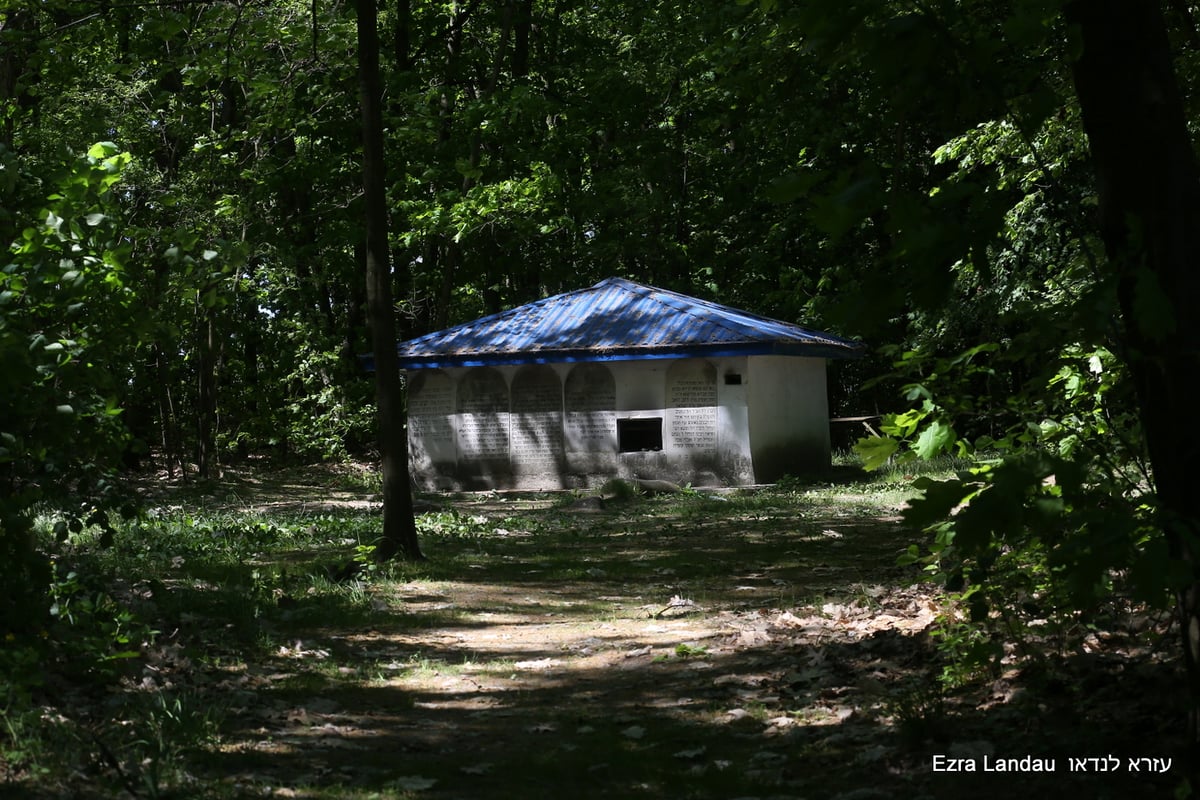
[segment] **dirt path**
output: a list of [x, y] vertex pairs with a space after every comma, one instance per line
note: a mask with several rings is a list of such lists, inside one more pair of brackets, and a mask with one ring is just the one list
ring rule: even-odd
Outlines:
[[[1173, 661], [1119, 635], [1088, 661], [1060, 661], [1051, 677], [1018, 666], [950, 693], [936, 680], [947, 661], [927, 631], [945, 607], [917, 572], [896, 567], [896, 555], [911, 540], [887, 509], [861, 507], [869, 498], [848, 496], [847, 505], [825, 498], [642, 500], [601, 509], [500, 497], [459, 498], [444, 526], [429, 525], [423, 537], [432, 562], [403, 581], [376, 581], [354, 586], [370, 613], [349, 624], [325, 604], [297, 602], [261, 623], [269, 657], [192, 665], [201, 699], [222, 709], [221, 743], [194, 761], [197, 784], [221, 786], [234, 797], [371, 798], [831, 798], [1010, 798], [1015, 790], [1041, 797], [1068, 787], [1086, 797], [1150, 797], [1174, 787], [1172, 776], [1065, 774], [1069, 757], [1107, 750], [1145, 756], [1167, 755]], [[1057, 774], [946, 775], [931, 768], [935, 755], [980, 760], [1029, 755], [1057, 760]], [[252, 508], [274, 508], [269, 499], [252, 498]]]
[[[606, 600], [609, 607], [576, 614], [577, 599], [511, 590], [481, 593], [478, 586], [444, 585], [432, 596], [426, 586], [408, 586], [407, 613], [440, 615], [475, 604], [469, 614], [430, 628], [329, 635], [283, 647], [274, 672], [249, 679], [255, 697], [239, 718], [242, 729], [225, 744], [225, 769], [240, 769], [247, 786], [271, 774], [285, 787], [274, 793], [290, 797], [334, 780], [406, 789], [431, 797], [551, 797], [564, 786], [583, 796], [720, 797], [805, 789], [807, 781], [791, 753], [800, 727], [835, 726], [848, 731], [869, 704], [847, 679], [858, 672], [908, 669], [922, 647], [908, 636], [932, 619], [932, 609], [916, 596], [881, 623], [866, 607], [837, 607], [809, 617], [778, 610], [736, 611], [681, 603], [637, 604], [641, 597]], [[319, 687], [305, 685], [296, 676], [327, 658], [375, 674], [356, 686], [329, 679]], [[891, 632], [889, 639], [871, 639], [852, 665], [840, 653], [878, 632]], [[862, 762], [884, 761], [882, 748]]]
[[[756, 508], [743, 519], [688, 515], [637, 504], [605, 514], [563, 512], [536, 531], [498, 529], [487, 542], [429, 542], [435, 560], [453, 559], [447, 576], [371, 585], [372, 626], [355, 630], [314, 621], [290, 626], [266, 663], [233, 665], [208, 677], [228, 703], [221, 747], [208, 761], [230, 787], [271, 796], [318, 797], [338, 786], [426, 797], [552, 797], [568, 791], [586, 797], [699, 797], [800, 796], [815, 776], [813, 756], [797, 750], [796, 732], [822, 726], [849, 732], [861, 717], [863, 734], [876, 728], [852, 676], [868, 666], [906, 671], [926, 645], [918, 638], [937, 610], [925, 592], [863, 583], [866, 573], [894, 577], [895, 523], [830, 518], [806, 520], [803, 535], [783, 531], [777, 510]], [[474, 501], [469, 513], [511, 521], [511, 502]], [[857, 592], [857, 600], [828, 602], [833, 585], [843, 599]], [[841, 556], [853, 547], [864, 562]], [[884, 770], [883, 750], [871, 762]], [[821, 760], [839, 761], [837, 747]], [[860, 735], [845, 733], [843, 748]]]

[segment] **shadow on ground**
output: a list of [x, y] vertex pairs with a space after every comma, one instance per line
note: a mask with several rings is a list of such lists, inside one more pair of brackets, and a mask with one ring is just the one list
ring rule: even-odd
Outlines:
[[[928, 589], [913, 585], [917, 575], [894, 565], [908, 538], [893, 522], [782, 504], [727, 508], [702, 499], [689, 507], [639, 504], [584, 518], [555, 508], [517, 519], [496, 515], [491, 537], [428, 543], [436, 562], [427, 575], [398, 588], [383, 611], [358, 630], [332, 629], [307, 618], [307, 644], [261, 669], [276, 672], [231, 695], [223, 746], [197, 764], [197, 775], [258, 791], [280, 786], [288, 796], [479, 798], [579, 797], [714, 798], [1011, 798], [1015, 791], [1038, 797], [1068, 790], [1090, 798], [1168, 797], [1182, 779], [1180, 714], [1171, 698], [1181, 680], [1174, 660], [1110, 654], [1051, 659], [948, 694], [935, 683], [940, 658], [926, 632], [931, 616]], [[325, 654], [336, 670], [303, 659], [305, 647]], [[1165, 774], [1152, 772], [1142, 758], [1173, 759]]]
[[[916, 571], [895, 564], [914, 535], [899, 528], [895, 508], [845, 487], [826, 494], [773, 493], [714, 496], [698, 494], [575, 507], [570, 498], [480, 496], [460, 498], [423, 520], [423, 544], [431, 561], [384, 579], [350, 580], [331, 594], [322, 571], [329, 555], [278, 551], [227, 562], [188, 556], [153, 591], [169, 637], [162, 658], [105, 705], [114, 708], [158, 691], [189, 699], [189, 714], [221, 719], [219, 741], [181, 756], [189, 779], [170, 789], [179, 798], [506, 798], [826, 798], [839, 800], [1046, 797], [1065, 791], [1089, 798], [1170, 797], [1183, 778], [1179, 663], [1170, 637], [1146, 647], [1151, 634], [1111, 631], [1087, 648], [1033, 658], [949, 692], [936, 680], [947, 662], [928, 629], [946, 607]], [[255, 495], [249, 502], [257, 512], [276, 501]]]
[[[535, 672], [451, 669], [424, 677], [418, 690], [402, 677], [375, 685], [259, 689], [253, 700], [256, 712], [240, 714], [226, 733], [233, 745], [206, 759], [210, 777], [255, 786], [288, 786], [317, 795], [323, 787], [348, 785], [369, 792], [420, 788], [420, 797], [528, 798], [548, 796], [682, 798], [786, 797], [847, 798], [1010, 798], [1016, 790], [1043, 797], [1065, 789], [1090, 798], [1167, 797], [1178, 781], [1180, 754], [1172, 752], [1170, 690], [1178, 678], [1168, 666], [1138, 669], [1135, 687], [1119, 661], [1089, 666], [1079, 677], [1093, 707], [1068, 691], [1045, 690], [986, 708], [941, 705], [925, 692], [923, 648], [899, 633], [880, 633], [857, 641], [813, 647], [766, 646], [679, 660], [646, 654], [598, 668], [581, 668], [561, 660]], [[1053, 773], [984, 772], [1001, 759], [1034, 756]], [[1071, 759], [1112, 755], [1121, 759], [1121, 769], [1113, 773], [1071, 772]], [[1173, 774], [1131, 773], [1125, 759], [1142, 756], [1175, 758]], [[960, 759], [979, 773], [934, 772], [935, 756]], [[428, 648], [424, 657], [451, 666], [463, 657], [458, 648]], [[542, 649], [534, 648], [502, 656], [532, 661], [548, 658]], [[809, 667], [818, 651], [824, 668], [815, 672]], [[472, 656], [485, 664], [493, 654], [479, 651]]]

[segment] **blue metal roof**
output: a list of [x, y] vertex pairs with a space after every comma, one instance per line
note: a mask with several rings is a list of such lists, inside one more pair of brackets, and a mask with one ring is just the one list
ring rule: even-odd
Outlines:
[[609, 278], [589, 288], [561, 294], [397, 344], [399, 364], [402, 369], [547, 363], [775, 354], [836, 358], [856, 357], [863, 351], [860, 343], [669, 291], [618, 278]]

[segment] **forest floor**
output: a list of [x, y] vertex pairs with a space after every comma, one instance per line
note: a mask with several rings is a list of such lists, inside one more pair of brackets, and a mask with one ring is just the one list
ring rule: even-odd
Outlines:
[[600, 499], [566, 494], [476, 494], [437, 498], [420, 519], [426, 562], [369, 569], [360, 547], [379, 520], [368, 486], [344, 474], [304, 471], [266, 476], [246, 473], [197, 490], [161, 485], [150, 492], [160, 523], [121, 536], [115, 548], [143, 566], [115, 588], [160, 632], [113, 691], [58, 686], [62, 718], [93, 733], [92, 764], [0, 776], [0, 795], [97, 797], [484, 798], [922, 798], [1044, 796], [1065, 790], [1089, 798], [1172, 797], [1183, 784], [1181, 678], [1174, 637], [1162, 617], [1126, 608], [1038, 638], [1028, 655], [1010, 641], [998, 671], [970, 670], [971, 639], [947, 596], [895, 560], [915, 536], [898, 521], [907, 487], [857, 481], [734, 492]]

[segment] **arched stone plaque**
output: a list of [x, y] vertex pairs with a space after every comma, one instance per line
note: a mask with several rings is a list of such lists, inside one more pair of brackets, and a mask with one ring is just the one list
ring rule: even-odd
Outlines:
[[699, 454], [715, 453], [718, 443], [717, 376], [715, 367], [707, 362], [690, 360], [676, 363], [667, 372], [667, 397], [669, 428], [669, 447], [676, 450]]
[[534, 482], [549, 486], [558, 484], [564, 460], [563, 407], [563, 385], [558, 375], [551, 367], [543, 365], [530, 365], [521, 368], [514, 376], [511, 391], [511, 411], [509, 421], [511, 463], [514, 475], [546, 479]]
[[452, 472], [457, 455], [457, 450], [452, 419], [455, 407], [454, 381], [442, 370], [420, 370], [409, 373], [407, 388], [409, 449], [410, 463], [414, 478], [421, 485], [434, 486], [439, 474]]
[[507, 385], [502, 374], [496, 369], [489, 367], [477, 367], [469, 370], [459, 379], [457, 390], [458, 443], [460, 460], [466, 461], [507, 462], [509, 451], [509, 398]]
[[585, 363], [574, 366], [566, 378], [564, 389], [564, 401], [565, 415], [564, 425], [566, 449], [570, 452], [581, 453], [615, 453], [617, 449], [616, 430], [616, 389], [615, 380], [607, 365], [593, 363]]

